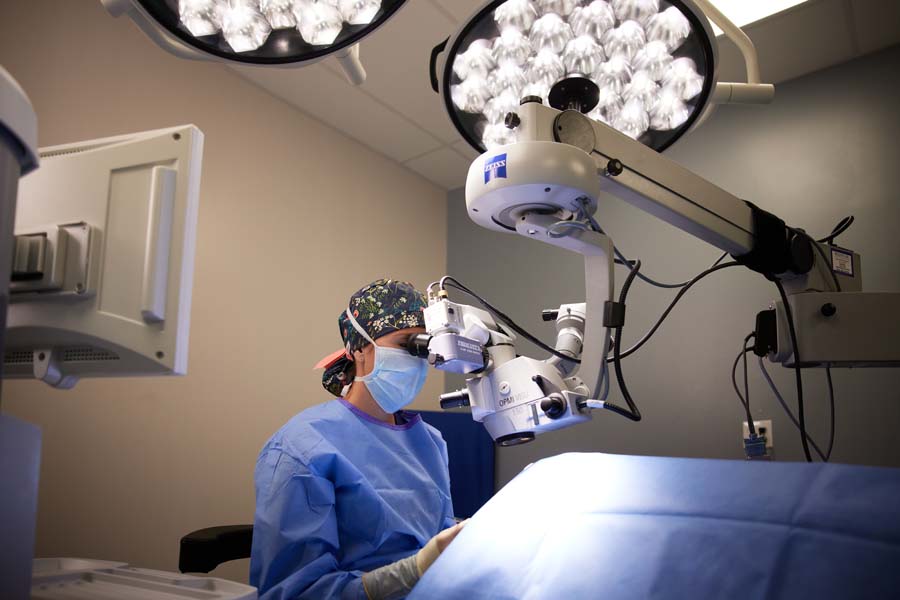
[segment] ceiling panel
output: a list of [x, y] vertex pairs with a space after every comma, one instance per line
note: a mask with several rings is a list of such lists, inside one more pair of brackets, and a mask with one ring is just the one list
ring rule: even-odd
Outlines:
[[[743, 28], [756, 46], [759, 58], [761, 76], [764, 82], [779, 83], [824, 68], [850, 60], [856, 54], [852, 35], [845, 18], [846, 0], [813, 0]], [[742, 57], [736, 46], [726, 38], [718, 36], [720, 54], [719, 81], [746, 81], [746, 68]]]
[[423, 0], [412, 0], [375, 34], [361, 44], [361, 59], [368, 73], [368, 78], [362, 86], [363, 90], [379, 98], [434, 135], [443, 142], [454, 142], [460, 137], [444, 114], [438, 95], [431, 89], [428, 65], [431, 49], [450, 34], [456, 27], [455, 23], [431, 3]]
[[395, 112], [377, 102], [373, 102], [371, 97], [351, 85], [341, 76], [317, 64], [299, 69], [233, 67], [238, 73], [291, 104], [323, 121], [372, 148], [400, 162], [423, 154], [442, 146], [436, 138]]
[[430, 0], [444, 9], [448, 13], [454, 17], [461, 24], [474, 14], [476, 10], [485, 5], [488, 0]]
[[853, 0], [852, 5], [852, 15], [855, 26], [860, 52], [865, 53], [872, 52], [900, 42], [900, 2], [893, 0]]
[[[347, 83], [335, 62], [328, 61], [302, 69], [238, 69], [244, 76], [307, 113], [401, 163], [446, 189], [463, 185], [466, 169], [477, 154], [455, 131], [445, 113], [441, 99], [430, 89], [427, 60], [434, 45], [457, 31], [459, 26], [485, 4], [487, 0], [409, 0], [396, 16], [361, 44], [361, 59], [368, 72], [368, 81], [356, 89]], [[900, 0], [810, 0], [805, 3], [744, 27], [757, 46], [763, 80], [775, 84], [847, 61], [856, 56], [900, 42]], [[735, 46], [720, 36], [720, 81], [743, 81], [746, 77], [743, 61]]]
[[850, 60], [855, 54], [853, 38], [846, 22], [845, 0], [820, 0], [798, 6], [749, 28], [749, 34], [757, 47], [761, 64], [761, 76], [768, 81], [779, 82], [798, 77], [820, 69]]
[[446, 147], [404, 163], [407, 167], [429, 179], [446, 189], [453, 189], [465, 185], [466, 177], [470, 163], [450, 147]]
[[462, 139], [451, 146], [455, 150], [465, 158], [470, 161], [474, 160], [479, 154], [470, 144]]

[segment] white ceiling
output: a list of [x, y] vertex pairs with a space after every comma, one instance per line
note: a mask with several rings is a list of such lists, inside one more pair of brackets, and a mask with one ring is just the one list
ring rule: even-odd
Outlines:
[[[447, 190], [463, 186], [469, 164], [477, 155], [453, 128], [437, 95], [431, 90], [428, 68], [431, 49], [455, 31], [486, 0], [407, 0], [407, 4], [385, 25], [361, 43], [361, 58], [369, 76], [359, 88], [349, 84], [334, 61], [328, 60], [300, 69], [268, 69], [233, 67], [243, 76], [294, 106], [407, 167]], [[900, 2], [893, 0], [811, 0], [744, 28], [757, 47], [763, 80], [775, 84], [819, 70], [900, 42]], [[741, 81], [745, 68], [734, 45], [720, 38], [719, 81]]]

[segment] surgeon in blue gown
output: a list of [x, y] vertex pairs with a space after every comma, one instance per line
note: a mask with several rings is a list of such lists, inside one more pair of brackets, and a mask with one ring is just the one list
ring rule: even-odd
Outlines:
[[260, 599], [342, 599], [379, 600], [403, 598], [460, 530], [452, 514], [446, 445], [439, 432], [403, 408], [411, 403], [425, 382], [427, 364], [404, 350], [410, 336], [424, 332], [424, 297], [411, 284], [382, 278], [354, 293], [338, 321], [345, 348], [323, 361], [323, 386], [338, 398], [302, 411], [276, 432], [261, 450], [255, 471], [256, 505], [249, 581], [259, 589]]

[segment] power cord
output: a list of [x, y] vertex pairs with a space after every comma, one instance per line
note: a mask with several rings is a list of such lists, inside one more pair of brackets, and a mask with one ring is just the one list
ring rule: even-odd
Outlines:
[[[741, 404], [744, 409], [749, 432], [753, 437], [757, 433], [755, 427], [750, 408], [749, 387], [747, 367], [747, 354], [752, 351], [753, 347], [748, 347], [747, 343], [750, 339], [755, 337], [755, 333], [751, 333], [744, 338], [742, 346], [742, 350], [737, 356], [734, 361], [731, 373], [733, 387], [738, 398]], [[737, 365], [743, 359], [744, 367], [744, 393], [743, 396], [738, 388], [736, 376]]]
[[[641, 420], [642, 416], [627, 387], [621, 367], [621, 343], [623, 326], [619, 325], [615, 330], [615, 341], [613, 347], [613, 355], [612, 360], [617, 382], [628, 409], [606, 402], [602, 403], [604, 408], [636, 422]], [[620, 291], [619, 303], [625, 305], [629, 290], [641, 266], [641, 260], [636, 260], [633, 265]]]
[[855, 219], [854, 215], [849, 215], [838, 222], [829, 235], [822, 238], [816, 241], [822, 243], [826, 243], [829, 245], [834, 245], [834, 240], [848, 229], [853, 223]]
[[[828, 383], [831, 408], [831, 429], [828, 449], [827, 453], [823, 453], [812, 437], [807, 434], [807, 439], [817, 454], [823, 462], [829, 462], [834, 440], [835, 423], [834, 416], [834, 399], [833, 388], [831, 380], [830, 368], [826, 368], [826, 372]], [[800, 427], [799, 423], [785, 400], [771, 378], [764, 364], [763, 357], [758, 358], [759, 367], [768, 385], [785, 412], [791, 421], [799, 431]]]
[[[638, 272], [636, 276], [643, 281], [653, 286], [664, 289], [674, 289], [683, 288], [691, 284], [692, 279], [678, 283], [668, 283], [660, 282], [642, 273]], [[587, 205], [583, 200], [579, 216], [587, 221], [593, 230], [599, 233], [606, 235], [604, 231], [594, 217], [589, 213]], [[614, 246], [615, 259], [615, 263], [621, 265], [631, 268], [635, 262], [625, 257], [618, 247]], [[728, 256], [728, 252], [723, 252], [710, 266], [711, 269], [717, 265]]]
[[826, 374], [827, 386], [829, 391], [830, 413], [830, 423], [831, 423], [828, 448], [826, 455], [825, 462], [829, 461], [831, 456], [834, 444], [836, 423], [835, 416], [835, 405], [834, 390], [830, 366], [825, 368]]
[[781, 297], [785, 311], [788, 323], [794, 361], [794, 367], [796, 379], [798, 411], [798, 423], [801, 436], [802, 445], [807, 462], [812, 462], [812, 458], [809, 447], [808, 440], [808, 434], [806, 430], [803, 394], [803, 386], [801, 370], [801, 360], [792, 310], [783, 286], [780, 280], [774, 278], [773, 282], [777, 288]]
[[621, 353], [621, 358], [625, 358], [633, 354], [645, 344], [656, 332], [671, 312], [675, 306], [687, 292], [698, 282], [709, 275], [720, 270], [741, 265], [733, 261], [716, 265], [702, 272], [689, 281], [685, 286], [681, 288], [657, 321], [645, 335], [641, 339], [626, 350]]

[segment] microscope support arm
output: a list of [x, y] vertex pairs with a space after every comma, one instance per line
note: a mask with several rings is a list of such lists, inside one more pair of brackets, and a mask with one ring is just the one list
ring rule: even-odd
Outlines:
[[584, 346], [580, 357], [581, 365], [577, 373], [594, 396], [598, 394], [605, 366], [610, 337], [609, 329], [604, 326], [604, 312], [607, 302], [613, 301], [614, 287], [613, 243], [608, 236], [589, 230], [573, 230], [567, 235], [556, 237], [550, 235], [549, 229], [559, 221], [553, 216], [527, 212], [517, 223], [517, 231], [524, 236], [537, 238], [544, 242], [584, 256], [585, 274], [585, 311]]

